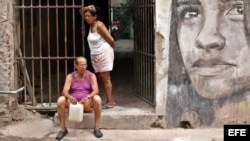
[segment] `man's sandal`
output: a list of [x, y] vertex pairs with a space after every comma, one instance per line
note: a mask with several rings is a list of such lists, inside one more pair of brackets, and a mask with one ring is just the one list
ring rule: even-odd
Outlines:
[[101, 138], [103, 135], [103, 134], [100, 129], [96, 129], [95, 131], [94, 129], [94, 134], [97, 138]]
[[65, 131], [59, 131], [56, 137], [57, 140], [61, 140], [62, 138], [68, 134], [67, 128]]

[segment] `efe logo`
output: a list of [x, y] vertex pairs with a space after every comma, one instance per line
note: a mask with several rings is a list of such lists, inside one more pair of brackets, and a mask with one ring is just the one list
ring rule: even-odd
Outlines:
[[250, 133], [250, 125], [224, 125], [224, 141], [231, 141], [232, 139], [236, 140], [245, 141], [249, 141]]

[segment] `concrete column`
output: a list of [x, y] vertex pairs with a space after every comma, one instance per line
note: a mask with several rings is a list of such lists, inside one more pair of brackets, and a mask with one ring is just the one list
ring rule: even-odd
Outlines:
[[170, 45], [169, 41], [170, 33], [171, 13], [171, 0], [159, 0], [155, 1], [155, 25], [156, 29], [155, 38], [155, 54], [156, 60], [155, 64], [156, 76], [156, 102], [155, 113], [161, 115], [165, 115], [166, 111], [166, 106], [168, 87], [168, 80], [169, 60], [169, 45]]
[[[17, 89], [18, 87], [17, 85], [19, 80], [17, 79], [16, 68], [16, 63], [14, 59], [15, 51], [14, 29], [14, 25], [13, 2], [15, 0], [1, 0], [0, 3], [0, 56], [0, 90], [3, 91], [11, 91]], [[17, 100], [17, 96], [14, 94], [8, 94], [0, 93], [0, 126], [9, 122], [12, 121], [11, 115], [11, 111], [17, 108], [18, 106]]]

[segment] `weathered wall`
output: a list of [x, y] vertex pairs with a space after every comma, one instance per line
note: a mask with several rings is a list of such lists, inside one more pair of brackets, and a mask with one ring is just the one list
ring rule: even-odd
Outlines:
[[[173, 127], [178, 126], [181, 121], [188, 121], [194, 126], [213, 126], [220, 127], [226, 124], [243, 124], [250, 123], [250, 97], [249, 93], [250, 79], [250, 58], [250, 52], [244, 29], [244, 24], [248, 24], [243, 19], [243, 2], [242, 1], [199, 0], [199, 2], [190, 0], [186, 2], [175, 0], [169, 10], [170, 1], [157, 1], [156, 20], [157, 29], [156, 38], [156, 54], [157, 62], [156, 66], [157, 72], [157, 103], [163, 103], [166, 98], [166, 119], [168, 127]], [[171, 21], [168, 20], [170, 15]]]
[[13, 82], [12, 84], [14, 74], [13, 63], [14, 65], [13, 57], [14, 55], [13, 50], [14, 46], [13, 41], [13, 33], [12, 35], [13, 30], [13, 26], [12, 22], [14, 22], [9, 18], [11, 18], [10, 3], [8, 0], [2, 0], [1, 2], [0, 0], [0, 4], [2, 8], [0, 10], [0, 37], [1, 35], [0, 42], [1, 43], [0, 46], [1, 46], [0, 51], [0, 58], [1, 56], [0, 62], [1, 60], [0, 67], [0, 72], [1, 76], [0, 87], [2, 90], [10, 90], [12, 87], [13, 89]]
[[[1, 0], [0, 3], [0, 56], [0, 90], [3, 91], [11, 91], [16, 89], [17, 87], [16, 85], [18, 80], [16, 79], [15, 78], [15, 66], [16, 64], [14, 60], [14, 35], [13, 14], [13, 10], [12, 1], [8, 0]], [[12, 119], [11, 111], [17, 108], [18, 107], [17, 102], [16, 95], [12, 95], [1, 93], [0, 94], [0, 126], [4, 124], [5, 124], [9, 123]]]
[[168, 83], [168, 79], [169, 61], [168, 57], [169, 55], [169, 47], [170, 41], [169, 43], [170, 28], [171, 10], [170, 12], [171, 6], [171, 1], [161, 0], [155, 2], [156, 6], [155, 21], [155, 27], [156, 27], [155, 31], [156, 31], [155, 35], [156, 39], [155, 44], [155, 53], [156, 61], [155, 65], [156, 69], [156, 105], [155, 109], [157, 114], [163, 114], [163, 116], [166, 112], [166, 105], [168, 86], [167, 88]]
[[111, 7], [120, 7], [121, 5], [122, 2], [123, 4], [127, 2], [127, 0], [110, 0], [111, 4]]

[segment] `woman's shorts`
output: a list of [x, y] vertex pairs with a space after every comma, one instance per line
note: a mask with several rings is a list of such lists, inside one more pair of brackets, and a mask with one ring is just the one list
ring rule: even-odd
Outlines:
[[105, 51], [105, 52], [98, 54], [91, 54], [91, 62], [95, 72], [97, 73], [98, 72], [103, 72], [112, 71], [113, 67], [114, 59], [114, 50], [111, 46], [110, 48]]

